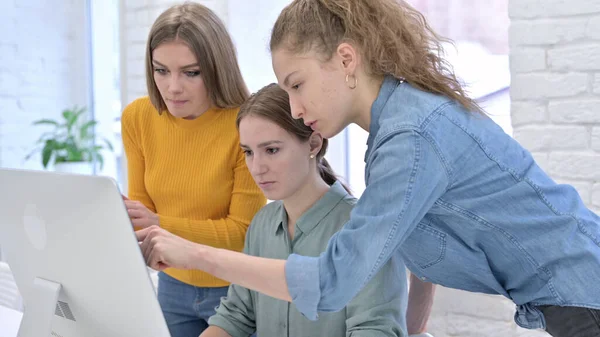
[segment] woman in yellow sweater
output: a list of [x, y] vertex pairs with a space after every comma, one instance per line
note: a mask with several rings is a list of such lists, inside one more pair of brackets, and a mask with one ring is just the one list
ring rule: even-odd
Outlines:
[[[172, 7], [161, 14], [154, 23], [149, 34], [146, 50], [146, 79], [149, 96], [137, 99], [126, 107], [122, 116], [122, 135], [128, 166], [128, 199], [125, 203], [133, 224], [137, 229], [157, 225], [178, 236], [202, 244], [238, 251], [242, 251], [248, 225], [257, 211], [267, 202], [253, 180], [245, 164], [245, 159], [240, 147], [235, 121], [238, 109], [249, 95], [241, 75], [232, 41], [220, 19], [206, 7], [193, 2]], [[214, 314], [221, 297], [227, 294], [228, 283], [202, 271], [194, 270], [168, 269], [159, 274], [158, 297], [172, 337], [197, 337], [207, 326], [208, 317]]]

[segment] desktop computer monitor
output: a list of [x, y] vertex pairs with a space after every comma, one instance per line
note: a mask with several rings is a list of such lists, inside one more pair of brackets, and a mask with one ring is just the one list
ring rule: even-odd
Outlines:
[[157, 299], [156, 293], [120, 193], [115, 181], [107, 177], [66, 174], [36, 171], [0, 169], [0, 243], [5, 259], [10, 266], [24, 303], [24, 312], [18, 337], [107, 337], [170, 337], [168, 329]]

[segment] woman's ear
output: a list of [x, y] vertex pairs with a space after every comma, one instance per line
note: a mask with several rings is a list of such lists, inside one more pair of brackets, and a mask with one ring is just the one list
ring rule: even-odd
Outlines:
[[346, 42], [342, 42], [338, 47], [336, 51], [338, 56], [341, 61], [341, 63], [344, 73], [348, 75], [354, 75], [356, 71], [358, 64], [358, 54], [356, 50], [352, 44]]
[[309, 139], [310, 153], [316, 156], [321, 149], [323, 145], [323, 138], [320, 133], [314, 132], [313, 132], [310, 137]]

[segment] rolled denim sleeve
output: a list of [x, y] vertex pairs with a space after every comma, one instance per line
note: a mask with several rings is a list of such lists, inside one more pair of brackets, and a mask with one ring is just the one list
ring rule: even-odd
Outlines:
[[[350, 219], [339, 232], [332, 236], [325, 251], [318, 257], [309, 257], [292, 254], [286, 262], [285, 272], [289, 291], [293, 302], [299, 311], [309, 319], [316, 320], [318, 312], [339, 311], [349, 303], [363, 287], [381, 268], [397, 250], [417, 224], [425, 215], [435, 202], [446, 190], [449, 179], [444, 165], [436, 150], [425, 137], [415, 130], [404, 130], [390, 133], [384, 139], [376, 140], [373, 150], [368, 159], [366, 168], [367, 186], [357, 204], [351, 213]], [[398, 282], [407, 283], [406, 278], [400, 278]]]

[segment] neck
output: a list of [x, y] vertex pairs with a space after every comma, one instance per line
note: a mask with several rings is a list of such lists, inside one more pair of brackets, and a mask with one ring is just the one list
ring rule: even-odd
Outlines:
[[215, 106], [212, 102], [210, 102], [212, 101], [207, 99], [204, 103], [197, 111], [192, 114], [182, 118], [182, 119], [189, 120], [194, 120], [196, 119], [205, 113], [209, 110], [216, 107]]
[[183, 119], [188, 120], [194, 120], [201, 116], [202, 115], [211, 108], [210, 107], [209, 105], [208, 107], [204, 108], [193, 114], [185, 117], [183, 117]]
[[352, 121], [366, 131], [369, 132], [371, 117], [371, 109], [374, 102], [377, 99], [384, 77], [380, 76], [375, 77], [366, 75], [361, 77], [365, 78], [364, 83], [359, 83], [358, 87], [354, 90], [358, 90], [356, 97], [355, 107], [356, 107], [355, 119]]
[[288, 216], [288, 225], [293, 228], [297, 220], [311, 207], [328, 191], [330, 187], [320, 176], [317, 171], [316, 173], [310, 176], [308, 181], [302, 185], [303, 186], [289, 197], [283, 200], [283, 203]]

